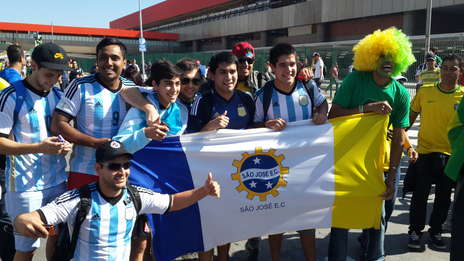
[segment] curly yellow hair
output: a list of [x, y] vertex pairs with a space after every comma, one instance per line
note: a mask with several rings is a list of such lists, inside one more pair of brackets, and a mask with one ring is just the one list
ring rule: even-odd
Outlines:
[[394, 65], [392, 76], [396, 76], [407, 70], [410, 65], [416, 61], [416, 60], [412, 52], [412, 45], [408, 37], [400, 30], [394, 27], [391, 27], [385, 30], [377, 30], [371, 34], [368, 35], [358, 42], [353, 48], [354, 54], [353, 65], [356, 70], [363, 71], [374, 71], [377, 67], [381, 56], [388, 56], [392, 58]]

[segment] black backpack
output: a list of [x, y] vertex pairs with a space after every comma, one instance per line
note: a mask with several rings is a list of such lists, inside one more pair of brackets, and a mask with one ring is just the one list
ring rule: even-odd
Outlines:
[[[52, 261], [67, 261], [72, 259], [74, 255], [80, 229], [82, 224], [90, 210], [91, 204], [91, 193], [89, 185], [85, 185], [78, 189], [80, 197], [80, 201], [78, 206], [78, 210], [76, 215], [73, 232], [70, 239], [68, 227], [65, 223], [61, 226], [55, 251], [52, 258]], [[132, 200], [137, 213], [138, 214], [141, 208], [141, 201], [139, 191], [133, 186], [128, 184], [127, 187], [130, 199]]]
[[[267, 118], [267, 113], [271, 102], [273, 87], [274, 89], [274, 81], [269, 81], [264, 85], [263, 90], [263, 106], [264, 120], [262, 121], [266, 122]], [[302, 82], [303, 84], [305, 89], [309, 96], [311, 103], [311, 117], [313, 116], [314, 110], [314, 84], [312, 84], [308, 85], [308, 82]]]

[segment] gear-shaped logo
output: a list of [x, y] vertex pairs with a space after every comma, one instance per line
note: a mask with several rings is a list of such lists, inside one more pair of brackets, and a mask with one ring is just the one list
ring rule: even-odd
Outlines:
[[232, 174], [231, 175], [232, 179], [239, 181], [239, 185], [235, 188], [238, 192], [247, 191], [247, 199], [251, 200], [255, 197], [259, 197], [260, 201], [265, 201], [268, 194], [270, 194], [275, 197], [279, 196], [278, 188], [287, 185], [287, 181], [284, 180], [284, 175], [289, 173], [289, 168], [281, 166], [285, 156], [283, 155], [275, 155], [276, 149], [271, 149], [265, 153], [260, 147], [257, 147], [252, 155], [246, 152], [242, 154], [242, 159], [233, 161], [232, 165], [237, 168], [237, 172]]

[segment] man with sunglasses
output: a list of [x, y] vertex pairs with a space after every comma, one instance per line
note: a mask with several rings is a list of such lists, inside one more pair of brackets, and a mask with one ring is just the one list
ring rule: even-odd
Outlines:
[[176, 63], [176, 65], [182, 72], [181, 79], [181, 86], [179, 96], [179, 100], [186, 106], [189, 111], [192, 104], [198, 92], [201, 85], [204, 81], [199, 71], [200, 67], [196, 60], [188, 58], [184, 58]]
[[[183, 209], [197, 202], [207, 196], [220, 197], [220, 185], [212, 179], [212, 174], [210, 173], [204, 185], [198, 188], [170, 195], [166, 194], [160, 194], [144, 188], [133, 186], [140, 196], [140, 208], [138, 212], [136, 207], [126, 187], [130, 170], [130, 161], [132, 154], [125, 150], [124, 145], [116, 141], [109, 141], [96, 150], [96, 162], [94, 167], [98, 177], [98, 182], [87, 185], [90, 192], [91, 207], [80, 227], [77, 246], [73, 255], [73, 260], [129, 260], [131, 235], [137, 215], [152, 213], [162, 214]], [[34, 238], [45, 237], [49, 235], [46, 226], [67, 222], [72, 230], [81, 199], [79, 190], [75, 189], [63, 194], [47, 205], [35, 211], [18, 216], [15, 221], [16, 231], [24, 236]]]
[[255, 61], [255, 52], [254, 48], [250, 43], [246, 42], [239, 42], [234, 45], [232, 49], [232, 53], [237, 57], [238, 63], [237, 71], [238, 73], [238, 80], [237, 84], [236, 89], [253, 95], [254, 96], [255, 92], [263, 86], [266, 82], [270, 80], [267, 75], [253, 70], [253, 65]]

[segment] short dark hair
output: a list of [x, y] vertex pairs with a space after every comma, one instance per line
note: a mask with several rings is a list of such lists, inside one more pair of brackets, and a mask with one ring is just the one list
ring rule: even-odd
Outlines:
[[230, 64], [236, 64], [238, 67], [238, 61], [235, 55], [233, 55], [231, 51], [226, 51], [218, 53], [216, 55], [212, 56], [209, 62], [208, 67], [209, 65], [209, 70], [213, 73], [215, 73], [219, 65], [219, 64], [223, 63]]
[[21, 46], [14, 44], [13, 45], [9, 45], [7, 48], [7, 56], [10, 64], [15, 64], [13, 63], [21, 62], [22, 57], [24, 57], [24, 52]]
[[96, 49], [96, 55], [98, 56], [99, 51], [105, 47], [111, 45], [117, 45], [120, 47], [124, 59], [126, 58], [127, 48], [124, 43], [123, 43], [119, 40], [115, 38], [104, 38], [97, 44]]
[[199, 65], [197, 62], [197, 60], [189, 58], [183, 58], [176, 63], [176, 66], [185, 73], [185, 72], [189, 72], [194, 70], [198, 70], [199, 69]]
[[162, 59], [152, 64], [151, 68], [150, 79], [153, 80], [158, 84], [160, 83], [162, 79], [172, 79], [176, 77], [180, 77], [181, 76], [183, 72], [175, 65], [171, 62], [167, 60], [163, 59]]
[[280, 56], [285, 55], [289, 55], [294, 54], [296, 57], [296, 50], [291, 44], [287, 43], [279, 43], [272, 47], [269, 53], [269, 62], [275, 66]]
[[133, 77], [139, 73], [139, 71], [135, 65], [128, 65], [124, 71], [123, 70], [122, 76], [127, 79], [133, 80]]
[[460, 65], [463, 61], [461, 57], [455, 54], [450, 54], [452, 55], [448, 55], [443, 58], [442, 64], [446, 61], [457, 61]]

